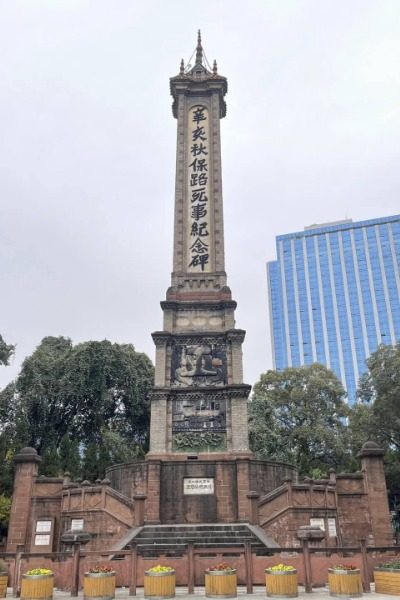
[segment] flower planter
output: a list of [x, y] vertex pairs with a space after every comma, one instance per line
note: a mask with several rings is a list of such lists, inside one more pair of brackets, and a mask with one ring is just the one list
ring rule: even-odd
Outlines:
[[145, 571], [144, 582], [144, 597], [154, 600], [160, 599], [175, 598], [175, 570], [170, 570], [168, 571], [153, 572], [151, 571]]
[[53, 596], [54, 580], [54, 574], [29, 575], [23, 574], [21, 582], [21, 591], [20, 596], [21, 600], [52, 600]]
[[8, 573], [0, 573], [0, 598], [5, 598], [7, 593]]
[[209, 598], [237, 598], [237, 578], [236, 569], [232, 569], [229, 571], [210, 570], [205, 573], [205, 596]]
[[375, 592], [378, 593], [394, 595], [400, 595], [400, 569], [393, 569], [382, 567], [375, 567], [373, 572], [374, 576], [375, 586]]
[[358, 569], [348, 570], [334, 569], [328, 568], [328, 580], [330, 596], [345, 598], [356, 597], [362, 596], [362, 586], [360, 570]]
[[97, 573], [85, 572], [84, 577], [84, 600], [112, 600], [115, 596], [115, 586], [116, 582], [115, 571], [109, 572]]
[[293, 598], [298, 596], [298, 591], [297, 570], [295, 569], [282, 571], [267, 569], [265, 569], [266, 592], [268, 597], [279, 598]]

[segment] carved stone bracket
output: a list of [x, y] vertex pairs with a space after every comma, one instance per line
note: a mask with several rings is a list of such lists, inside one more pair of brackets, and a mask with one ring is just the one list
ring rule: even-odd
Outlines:
[[162, 331], [152, 332], [152, 337], [153, 341], [157, 348], [158, 347], [162, 347], [166, 345], [169, 341], [171, 338], [171, 334], [167, 332]]
[[153, 388], [150, 392], [148, 396], [150, 402], [165, 401], [167, 401], [170, 397], [170, 391], [164, 388], [161, 389]]
[[245, 330], [237, 329], [233, 329], [235, 330], [230, 330], [226, 332], [226, 336], [227, 340], [233, 343], [240, 344], [244, 342], [246, 332]]

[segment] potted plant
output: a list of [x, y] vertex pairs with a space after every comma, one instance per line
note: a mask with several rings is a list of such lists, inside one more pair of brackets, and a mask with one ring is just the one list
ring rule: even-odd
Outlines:
[[373, 571], [375, 584], [375, 591], [378, 593], [396, 595], [400, 595], [400, 558], [399, 558], [383, 563], [376, 567], [375, 566]]
[[116, 581], [115, 572], [109, 565], [103, 565], [97, 564], [84, 574], [84, 599], [89, 600], [95, 598], [98, 600], [112, 600], [115, 596], [115, 587]]
[[7, 564], [4, 560], [0, 560], [0, 598], [5, 598], [7, 593], [8, 575], [8, 568]]
[[175, 576], [175, 570], [169, 566], [156, 565], [145, 571], [144, 582], [144, 598], [175, 598], [175, 587], [176, 583]]
[[205, 595], [209, 598], [235, 598], [237, 595], [237, 578], [236, 569], [225, 563], [220, 563], [206, 569], [205, 576]]
[[360, 569], [353, 565], [349, 564], [339, 564], [328, 569], [328, 581], [330, 593], [331, 596], [339, 596], [343, 598], [356, 597], [360, 597], [362, 594], [362, 586]]
[[293, 566], [280, 563], [274, 566], [265, 569], [266, 587], [267, 597], [288, 598], [298, 597], [298, 590], [297, 571]]
[[22, 575], [20, 596], [21, 600], [52, 600], [53, 596], [54, 580], [54, 574], [52, 570], [47, 568], [33, 568]]

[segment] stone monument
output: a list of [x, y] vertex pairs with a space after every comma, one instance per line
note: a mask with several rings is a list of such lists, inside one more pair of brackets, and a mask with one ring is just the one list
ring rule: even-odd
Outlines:
[[173, 268], [171, 285], [161, 306], [164, 314], [163, 330], [152, 334], [156, 348], [156, 367], [155, 386], [151, 395], [151, 425], [149, 457], [164, 459], [190, 454], [205, 460], [219, 456], [249, 456], [247, 422], [247, 400], [251, 386], [243, 384], [242, 361], [242, 345], [246, 331], [235, 328], [234, 312], [237, 304], [232, 299], [225, 272], [221, 160], [220, 119], [226, 115], [225, 95], [227, 91], [227, 79], [217, 73], [216, 61], [211, 72], [204, 64], [201, 40], [199, 32], [194, 66], [186, 71], [182, 61], [179, 75], [170, 79], [170, 87], [173, 98], [173, 114], [177, 121], [177, 147]]
[[290, 467], [253, 461], [248, 442], [247, 400], [251, 387], [243, 383], [242, 348], [245, 332], [235, 327], [235, 302], [228, 287], [225, 269], [222, 189], [220, 120], [226, 116], [227, 79], [218, 73], [216, 60], [211, 68], [206, 62], [199, 31], [194, 66], [185, 66], [182, 59], [179, 75], [170, 78], [170, 89], [173, 99], [172, 112], [177, 121], [177, 141], [173, 267], [170, 287], [161, 305], [163, 312], [163, 330], [152, 334], [156, 349], [155, 384], [150, 397], [151, 406], [150, 450], [146, 458], [148, 469], [146, 519], [148, 523], [180, 523], [246, 521], [250, 518], [250, 492], [259, 489], [265, 492], [277, 486]]

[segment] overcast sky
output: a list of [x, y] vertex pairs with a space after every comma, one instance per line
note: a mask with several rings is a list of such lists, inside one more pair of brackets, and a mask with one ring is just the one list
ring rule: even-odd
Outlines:
[[359, 220], [399, 213], [400, 207], [400, 0], [201, 0], [0, 0], [0, 332], [8, 343], [18, 344], [12, 366], [0, 368], [0, 388], [16, 376], [22, 361], [46, 335], [70, 336], [75, 343], [93, 339], [129, 342], [155, 360], [151, 332], [163, 328], [160, 304], [169, 285], [172, 257], [176, 124], [172, 116], [168, 77], [178, 74], [180, 58], [188, 60], [195, 46], [197, 28], [201, 28], [207, 59], [218, 61], [219, 72], [228, 78], [227, 116], [222, 122], [222, 145], [227, 280], [238, 303], [237, 326], [247, 330], [244, 352], [245, 381], [253, 384], [264, 371], [272, 367], [267, 302], [266, 261], [275, 258], [275, 235], [301, 230], [307, 225], [350, 217]]

